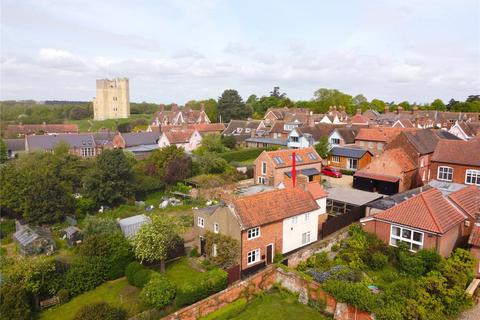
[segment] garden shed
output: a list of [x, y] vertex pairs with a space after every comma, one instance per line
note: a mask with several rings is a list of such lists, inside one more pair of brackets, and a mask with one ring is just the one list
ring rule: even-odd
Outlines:
[[76, 245], [83, 240], [83, 234], [81, 230], [77, 227], [73, 226], [69, 226], [63, 230], [64, 235], [63, 237], [67, 242], [68, 247], [72, 247]]
[[121, 229], [125, 237], [130, 238], [134, 237], [142, 225], [146, 223], [150, 222], [149, 218], [145, 215], [142, 214], [119, 220], [118, 222]]

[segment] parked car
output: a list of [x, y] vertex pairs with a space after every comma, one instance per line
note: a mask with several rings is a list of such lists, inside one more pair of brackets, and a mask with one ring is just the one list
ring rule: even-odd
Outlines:
[[325, 166], [321, 171], [322, 174], [332, 177], [336, 178], [340, 178], [342, 177], [342, 173], [336, 169], [329, 166]]

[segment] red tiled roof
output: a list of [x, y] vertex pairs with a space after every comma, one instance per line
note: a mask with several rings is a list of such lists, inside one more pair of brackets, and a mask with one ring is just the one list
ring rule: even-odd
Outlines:
[[480, 167], [480, 139], [474, 139], [469, 141], [457, 140], [443, 140], [439, 141], [434, 152], [432, 157], [432, 161], [473, 166]]
[[477, 223], [476, 223], [473, 228], [469, 238], [468, 243], [473, 246], [480, 247], [480, 225]]
[[286, 188], [277, 190], [266, 192], [240, 198], [234, 200], [233, 204], [240, 219], [241, 224], [244, 229], [263, 225], [304, 213], [310, 212], [319, 208], [316, 202], [310, 193], [298, 188]]
[[323, 188], [319, 182], [313, 181], [306, 184], [307, 189], [313, 197], [314, 199], [318, 199], [326, 197], [327, 195], [326, 191]]
[[190, 129], [172, 129], [172, 130], [165, 132], [162, 133], [166, 135], [166, 136], [168, 140], [171, 144], [184, 143], [188, 142], [190, 138], [195, 131], [196, 130]]
[[361, 114], [357, 114], [352, 117], [351, 116], [350, 122], [353, 124], [368, 124], [370, 120], [369, 119], [369, 118]]
[[192, 125], [192, 128], [197, 130], [199, 132], [205, 132], [222, 131], [226, 128], [224, 123], [200, 123], [198, 124], [196, 124]]
[[356, 140], [372, 141], [385, 142], [389, 142], [397, 136], [403, 131], [412, 131], [416, 129], [412, 128], [403, 128], [381, 127], [374, 128], [361, 128], [356, 136]]
[[36, 133], [40, 131], [51, 133], [70, 133], [74, 132], [79, 133], [78, 125], [74, 124], [29, 124], [27, 125], [8, 125], [7, 131], [11, 133], [32, 134]]
[[471, 217], [475, 219], [479, 217], [480, 211], [480, 188], [472, 185], [457, 191], [450, 194], [449, 197], [455, 204], [461, 208]]
[[[272, 159], [275, 157], [278, 157], [282, 159], [282, 164], [277, 164], [274, 160], [273, 162], [276, 168], [288, 167], [292, 167], [292, 153], [294, 152], [304, 160], [302, 162], [296, 161], [296, 165], [303, 165], [308, 164], [321, 163], [321, 158], [318, 154], [313, 147], [309, 147], [305, 148], [292, 150], [288, 149], [264, 152]], [[308, 157], [307, 153], [311, 153], [316, 156], [316, 160], [312, 160]]]
[[285, 133], [287, 132], [284, 128], [285, 121], [278, 121], [277, 119], [273, 125], [270, 130], [269, 132], [272, 133]]
[[409, 199], [387, 210], [374, 215], [374, 219], [386, 221], [439, 234], [443, 234], [453, 227], [465, 220], [465, 216], [446, 199], [438, 189], [432, 188]]
[[[411, 159], [401, 148], [396, 148], [384, 151], [380, 156], [374, 158], [370, 164], [363, 168], [357, 171], [354, 175], [378, 180], [394, 182], [398, 180], [404, 172], [408, 172], [416, 170], [417, 166]], [[396, 163], [400, 169], [395, 171], [389, 164], [391, 163]], [[392, 177], [396, 177], [395, 179]]]

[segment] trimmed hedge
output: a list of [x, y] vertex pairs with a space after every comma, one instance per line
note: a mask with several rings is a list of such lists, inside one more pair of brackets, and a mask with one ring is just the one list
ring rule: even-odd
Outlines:
[[247, 300], [244, 298], [239, 298], [233, 302], [211, 313], [204, 317], [200, 318], [202, 320], [228, 320], [233, 318], [246, 308], [247, 304]]
[[98, 303], [91, 305], [87, 305], [81, 308], [77, 313], [74, 318], [74, 320], [122, 320], [126, 319], [127, 315], [126, 311], [120, 308], [114, 307], [106, 303]]
[[239, 162], [246, 161], [248, 160], [257, 158], [265, 149], [261, 148], [246, 148], [248, 149], [244, 149], [233, 151], [231, 151], [223, 153], [219, 153], [218, 156], [224, 159], [228, 162], [233, 162], [231, 161]]
[[226, 288], [228, 283], [228, 273], [220, 269], [214, 269], [207, 272], [199, 274], [197, 281], [187, 283], [177, 288], [176, 303], [177, 307], [181, 307], [192, 304]]

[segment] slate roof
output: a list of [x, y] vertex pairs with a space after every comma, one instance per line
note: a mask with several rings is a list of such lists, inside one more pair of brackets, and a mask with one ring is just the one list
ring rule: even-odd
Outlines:
[[6, 143], [7, 150], [16, 151], [24, 151], [25, 149], [25, 139], [21, 138], [23, 139], [4, 139], [5, 145]]
[[261, 193], [236, 199], [232, 202], [243, 229], [264, 225], [270, 223], [301, 214], [313, 211], [320, 208], [310, 193], [299, 188], [285, 188]]
[[125, 147], [129, 147], [143, 145], [149, 145], [158, 144], [159, 134], [154, 132], [139, 132], [137, 133], [122, 133], [122, 136], [125, 142]]
[[426, 186], [420, 187], [403, 192], [387, 197], [382, 198], [372, 202], [368, 204], [368, 207], [376, 208], [378, 209], [385, 210], [390, 208], [398, 204], [407, 200], [413, 196], [432, 188], [431, 186], [427, 185]]
[[29, 151], [42, 150], [53, 150], [58, 143], [63, 142], [67, 144], [72, 148], [76, 148], [95, 147], [95, 142], [94, 138], [92, 134], [63, 134], [59, 135], [43, 135], [27, 136], [26, 138]]
[[265, 137], [252, 137], [254, 138], [249, 138], [244, 141], [249, 142], [264, 143], [268, 144], [284, 146], [287, 146], [287, 140], [282, 139], [278, 139]]
[[432, 188], [413, 197], [391, 208], [372, 216], [375, 219], [419, 229], [439, 234], [443, 234], [466, 219], [464, 215], [446, 199], [438, 189]]
[[359, 159], [363, 157], [366, 152], [371, 153], [367, 150], [362, 148], [346, 147], [340, 146], [336, 146], [331, 149], [330, 153], [334, 156], [339, 156], [344, 157], [355, 158]]
[[64, 229], [63, 230], [67, 236], [68, 237], [70, 238], [72, 235], [78, 232], [82, 232], [81, 231], [78, 227], [72, 226], [70, 226]]
[[42, 238], [51, 238], [51, 234], [46, 229], [39, 227], [35, 228], [31, 228], [31, 227], [27, 225], [25, 226], [24, 226], [19, 230], [14, 233], [13, 234], [13, 238], [22, 246], [27, 246], [37, 239]]
[[480, 139], [474, 139], [469, 141], [457, 140], [442, 140], [438, 143], [434, 153], [431, 161], [463, 165], [467, 165], [471, 166], [480, 167]]
[[356, 137], [358, 133], [358, 129], [354, 128], [348, 128], [344, 127], [346, 128], [337, 128], [335, 129], [345, 142], [345, 144], [351, 144], [355, 142]]
[[480, 218], [480, 188], [473, 185], [467, 187], [452, 193], [448, 196], [454, 203], [465, 211], [468, 215], [474, 219]]
[[313, 138], [314, 141], [318, 141], [323, 137], [328, 137], [331, 133], [336, 127], [336, 126], [328, 124], [318, 124], [312, 127], [308, 126], [295, 129], [301, 134], [310, 134]]
[[[308, 168], [310, 169], [306, 169], [296, 170], [298, 176], [299, 172], [300, 173], [306, 176], [309, 176], [316, 175], [320, 174], [320, 171], [318, 169], [314, 168]], [[294, 171], [288, 171], [284, 174], [291, 178], [292, 176], [292, 172]]]
[[[272, 151], [264, 151], [268, 157], [272, 159], [274, 164], [276, 168], [288, 167], [292, 167], [292, 153], [295, 152], [296, 156], [300, 156], [303, 161], [302, 162], [296, 161], [296, 165], [303, 165], [308, 164], [321, 163], [321, 158], [318, 154], [313, 147], [306, 147], [308, 148], [297, 149], [293, 150], [287, 149]], [[276, 157], [280, 158], [283, 161], [280, 164], [273, 160]], [[312, 160], [308, 155], [308, 153], [312, 153], [316, 159]]]

